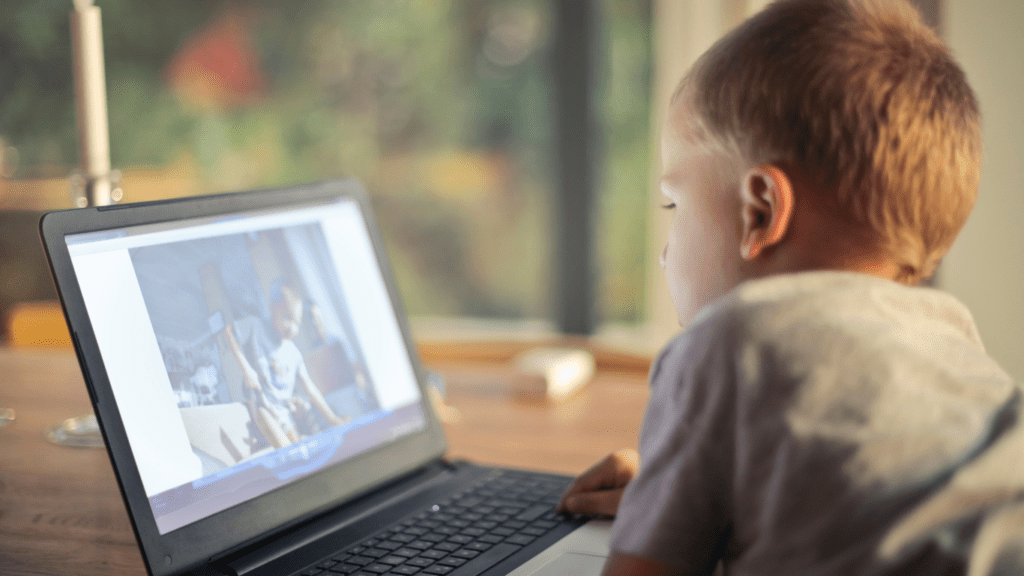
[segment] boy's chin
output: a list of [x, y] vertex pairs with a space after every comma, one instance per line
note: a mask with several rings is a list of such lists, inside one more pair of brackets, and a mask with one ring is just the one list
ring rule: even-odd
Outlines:
[[678, 306], [676, 307], [677, 317], [677, 322], [681, 329], [686, 329], [690, 325], [700, 309], [694, 306], [687, 306], [685, 309]]

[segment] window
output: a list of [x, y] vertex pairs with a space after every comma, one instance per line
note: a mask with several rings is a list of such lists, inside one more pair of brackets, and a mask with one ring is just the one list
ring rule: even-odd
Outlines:
[[[112, 165], [121, 170], [125, 202], [239, 190], [350, 176], [360, 178], [371, 191], [406, 306], [413, 316], [537, 319], [553, 322], [558, 304], [554, 292], [558, 271], [556, 199], [560, 193], [552, 91], [559, 71], [551, 66], [556, 33], [555, 0], [344, 0], [172, 3], [102, 0]], [[638, 259], [645, 235], [649, 141], [650, 2], [602, 1], [588, 49], [597, 72], [590, 93], [597, 121], [594, 164], [598, 278], [594, 282], [599, 319], [634, 322], [642, 318], [644, 263]], [[78, 163], [68, 21], [71, 4], [18, 0], [0, 18], [0, 137], [3, 151], [0, 207], [40, 209], [69, 208], [66, 177]]]

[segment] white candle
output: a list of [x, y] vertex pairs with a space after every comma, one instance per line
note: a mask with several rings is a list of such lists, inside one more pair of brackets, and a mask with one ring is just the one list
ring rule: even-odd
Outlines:
[[110, 163], [108, 122], [100, 8], [92, 5], [92, 0], [75, 0], [75, 8], [71, 16], [71, 28], [75, 85], [76, 112], [78, 125], [81, 166], [87, 180], [88, 202], [93, 205], [110, 203]]

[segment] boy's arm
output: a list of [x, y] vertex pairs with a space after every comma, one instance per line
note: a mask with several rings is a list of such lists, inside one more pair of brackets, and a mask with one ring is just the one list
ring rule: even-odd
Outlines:
[[[615, 495], [605, 494], [618, 505], [611, 508], [616, 516], [611, 538], [612, 553], [606, 564], [604, 575], [711, 575], [725, 551], [732, 524], [731, 491], [736, 420], [735, 371], [731, 347], [719, 344], [724, 335], [686, 333], [669, 344], [651, 368], [651, 395], [645, 415], [639, 443], [644, 466], [635, 468], [625, 490]], [[614, 456], [581, 476], [564, 501], [569, 509], [580, 503], [570, 498], [592, 476], [608, 478]]]
[[[615, 516], [626, 484], [635, 476], [639, 466], [639, 455], [634, 449], [623, 449], [609, 455], [575, 479], [566, 490], [558, 505], [558, 511], [574, 514]], [[680, 576], [684, 574], [679, 567], [638, 556], [619, 552], [612, 550], [603, 568], [602, 576]]]
[[319, 389], [309, 375], [304, 362], [301, 362], [297, 375], [300, 383], [304, 388], [306, 393], [317, 408], [325, 417], [332, 426], [337, 426], [344, 423], [347, 420], [341, 418], [336, 415], [327, 403]]
[[235, 326], [233, 322], [225, 327], [224, 332], [230, 352], [237, 362], [243, 374], [243, 379], [246, 386], [257, 391], [261, 389], [258, 373], [250, 364], [246, 358], [234, 334]]

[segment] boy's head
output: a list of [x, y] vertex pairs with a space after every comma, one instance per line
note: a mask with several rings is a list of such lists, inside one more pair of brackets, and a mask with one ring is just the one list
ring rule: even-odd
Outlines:
[[289, 340], [294, 339], [298, 334], [302, 322], [303, 302], [296, 289], [293, 285], [283, 280], [277, 280], [270, 286], [271, 315], [274, 328], [282, 339]]
[[[697, 61], [675, 92], [663, 141], [664, 176], [661, 185], [670, 202], [707, 203], [704, 214], [676, 214], [668, 246], [662, 256], [681, 321], [685, 323], [695, 310], [745, 279], [774, 272], [819, 268], [863, 269], [865, 263], [878, 263], [883, 274], [910, 285], [930, 276], [967, 219], [977, 193], [981, 153], [980, 119], [975, 97], [949, 51], [904, 0], [783, 0], [773, 3], [720, 40]], [[693, 199], [694, 180], [704, 199]], [[682, 210], [703, 209], [699, 206], [680, 206]]]

